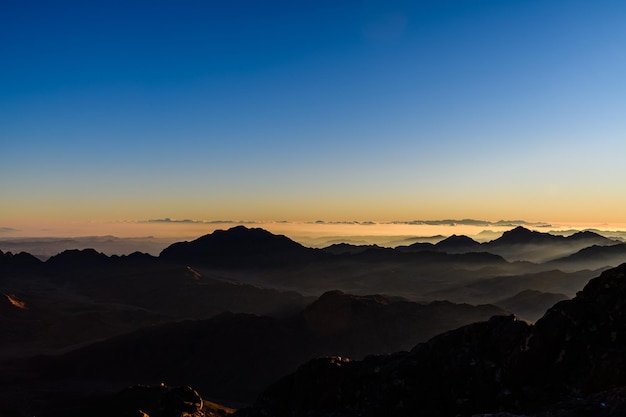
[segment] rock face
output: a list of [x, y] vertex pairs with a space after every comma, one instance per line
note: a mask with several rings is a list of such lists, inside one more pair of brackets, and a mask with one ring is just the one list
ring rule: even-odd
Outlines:
[[626, 263], [592, 280], [574, 299], [557, 303], [533, 327], [510, 316], [494, 317], [486, 322], [472, 324], [438, 336], [410, 351], [384, 356], [371, 356], [362, 361], [351, 361], [341, 358], [323, 358], [308, 362], [264, 392], [253, 407], [238, 411], [238, 416], [408, 416], [467, 416], [478, 415], [507, 416], [517, 415], [556, 416], [623, 416], [626, 409]]
[[617, 386], [626, 385], [626, 263], [618, 268], [606, 271], [598, 278], [591, 280], [584, 289], [574, 299], [558, 303], [552, 308], [536, 323], [523, 351], [516, 363], [517, 367], [512, 374], [517, 380], [522, 382], [522, 390], [530, 398], [538, 401], [548, 394], [569, 394], [584, 395]]

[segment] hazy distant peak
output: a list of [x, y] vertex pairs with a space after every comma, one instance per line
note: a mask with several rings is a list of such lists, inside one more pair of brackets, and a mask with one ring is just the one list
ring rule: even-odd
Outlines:
[[595, 244], [584, 248], [573, 254], [556, 259], [549, 263], [555, 265], [562, 269], [580, 269], [584, 268], [593, 269], [597, 269], [608, 266], [617, 265], [626, 260], [626, 243], [617, 243], [609, 245], [599, 245]]
[[597, 243], [604, 244], [619, 243], [619, 241], [613, 240], [592, 231], [586, 230], [584, 231], [579, 231], [573, 234], [566, 239], [571, 240], [579, 240], [592, 241]]

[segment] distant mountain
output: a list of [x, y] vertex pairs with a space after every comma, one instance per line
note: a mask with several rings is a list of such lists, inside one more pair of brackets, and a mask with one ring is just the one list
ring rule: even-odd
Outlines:
[[[601, 271], [584, 270], [575, 272], [564, 272], [560, 270], [551, 270], [529, 273], [504, 275], [480, 279], [451, 286], [442, 290], [438, 290], [427, 294], [430, 298], [445, 299], [455, 302], [467, 302], [472, 304], [481, 303], [490, 303], [495, 304], [504, 300], [512, 298], [526, 290], [534, 290], [542, 293], [563, 294], [568, 297], [573, 297], [592, 278], [598, 275]], [[523, 317], [523, 314], [513, 307], [508, 310]]]
[[66, 250], [49, 258], [46, 262], [47, 266], [57, 269], [73, 269], [83, 267], [88, 267], [90, 268], [109, 263], [110, 259], [107, 255], [96, 251], [95, 249], [89, 248], [88, 249], [78, 250], [79, 249]]
[[234, 400], [253, 400], [264, 386], [291, 371], [304, 361], [316, 356], [339, 355], [360, 358], [372, 353], [386, 353], [409, 348], [419, 341], [424, 341], [443, 330], [448, 330], [473, 321], [486, 319], [495, 314], [502, 314], [503, 310], [493, 306], [456, 305], [448, 302], [438, 302], [425, 305], [382, 296], [358, 297], [335, 291], [323, 295], [297, 315], [282, 319], [250, 315], [225, 313], [207, 320], [178, 322], [151, 327], [82, 348], [59, 357], [42, 359], [39, 370], [41, 378], [113, 381], [123, 380], [151, 383], [191, 384], [210, 397]]
[[397, 246], [394, 250], [401, 252], [411, 252], [432, 251], [437, 251], [435, 244], [428, 242], [417, 242], [409, 245], [405, 245]]
[[563, 241], [568, 238], [564, 237], [536, 231], [533, 231], [521, 226], [519, 226], [511, 230], [504, 232], [501, 237], [488, 243], [489, 246], [515, 245], [530, 244], [545, 244]]
[[613, 245], [619, 242], [590, 231], [584, 231], [575, 233], [570, 236], [555, 235], [548, 233], [533, 231], [521, 226], [519, 226], [511, 230], [505, 232], [498, 238], [488, 242], [480, 243], [464, 235], [453, 235], [435, 244], [419, 243], [408, 246], [400, 246], [395, 249], [401, 252], [408, 252], [435, 251], [457, 254], [476, 252], [486, 252], [498, 255], [509, 261], [519, 261], [544, 262], [574, 253], [579, 250], [594, 245]]
[[595, 269], [610, 266], [616, 266], [626, 261], [626, 243], [621, 243], [608, 246], [601, 246], [595, 245], [584, 248], [574, 254], [553, 260], [546, 264], [565, 270], [579, 270], [584, 268], [591, 269]]
[[4, 251], [10, 251], [14, 253], [27, 252], [42, 260], [46, 260], [51, 257], [65, 250], [72, 249], [84, 249], [93, 248], [110, 256], [117, 254], [117, 255], [128, 254], [139, 251], [157, 255], [167, 246], [176, 240], [172, 238], [138, 237], [131, 237], [123, 238], [112, 236], [86, 236], [68, 238], [48, 237], [0, 238], [0, 248]]
[[587, 230], [583, 231], [579, 231], [566, 238], [573, 241], [581, 240], [588, 244], [590, 243], [603, 246], [612, 245], [619, 241], [614, 240], [601, 235], [592, 231]]
[[511, 416], [558, 417], [593, 416], [620, 417], [626, 414], [626, 375], [624, 368], [626, 353], [626, 263], [590, 281], [581, 293], [573, 299], [557, 303], [533, 326], [506, 316], [494, 317], [485, 322], [472, 324], [437, 336], [425, 343], [417, 345], [409, 352], [369, 357], [360, 362], [338, 357], [313, 359], [266, 389], [252, 408], [240, 410], [235, 415], [243, 417], [270, 416], [283, 417], [326, 416], [401, 416], [418, 415], [443, 417], [452, 416]]
[[219, 230], [190, 242], [180, 242], [172, 244], [161, 252], [160, 258], [169, 261], [194, 265], [207, 265], [219, 267], [253, 268], [260, 267], [276, 267], [310, 262], [322, 258], [325, 254], [318, 250], [304, 247], [283, 235], [275, 235], [263, 229], [257, 228], [247, 228], [243, 226], [238, 226], [227, 230]]
[[548, 293], [530, 289], [519, 292], [514, 296], [492, 303], [504, 309], [515, 313], [519, 318], [533, 322], [541, 318], [550, 307], [561, 301], [571, 299], [566, 294]]
[[357, 245], [346, 243], [337, 243], [321, 249], [326, 253], [335, 255], [352, 254], [362, 253], [363, 252], [372, 249], [382, 249], [377, 245]]
[[524, 260], [534, 262], [545, 262], [572, 254], [586, 247], [594, 245], [612, 245], [618, 242], [592, 232], [580, 232], [568, 237], [535, 231], [532, 231], [521, 226], [506, 232], [499, 238], [482, 244], [483, 250], [503, 256], [506, 260], [513, 261]]
[[388, 248], [383, 248], [379, 249], [372, 249], [358, 253], [350, 257], [350, 259], [369, 263], [374, 262], [381, 262], [385, 261], [414, 264], [422, 266], [430, 264], [444, 264], [448, 265], [461, 264], [470, 265], [475, 264], [494, 265], [507, 263], [502, 257], [496, 254], [481, 252], [456, 253], [452, 254], [435, 251], [427, 251], [406, 252]]
[[40, 260], [30, 254], [25, 252], [21, 252], [17, 254], [14, 254], [10, 252], [4, 252], [0, 251], [0, 267], [5, 266], [17, 266], [15, 267], [26, 266], [41, 265], [42, 263]]
[[466, 236], [462, 235], [453, 235], [437, 243], [435, 246], [438, 250], [449, 253], [463, 253], [475, 251], [479, 252], [482, 251], [480, 243]]

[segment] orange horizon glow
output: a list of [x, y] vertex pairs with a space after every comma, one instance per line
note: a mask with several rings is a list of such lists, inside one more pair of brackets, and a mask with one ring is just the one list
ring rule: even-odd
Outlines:
[[[129, 221], [58, 221], [49, 222], [17, 221], [0, 223], [0, 239], [34, 237], [58, 237], [113, 236], [125, 238], [144, 237], [192, 239], [219, 230], [224, 230], [239, 225], [262, 228], [276, 234], [283, 234], [290, 237], [359, 236], [419, 236], [424, 237], [440, 235], [448, 236], [453, 234], [475, 236], [484, 231], [503, 232], [516, 227], [511, 225], [496, 225], [440, 224], [432, 225], [424, 224], [394, 223], [385, 221], [377, 222], [328, 222], [306, 221], [235, 221], [213, 222], [192, 221], [188, 222], [173, 220], [169, 222]], [[521, 225], [527, 228], [542, 231], [597, 229], [607, 231], [626, 231], [626, 223], [556, 222], [543, 222], [546, 226], [541, 226], [542, 221], [535, 224]]]

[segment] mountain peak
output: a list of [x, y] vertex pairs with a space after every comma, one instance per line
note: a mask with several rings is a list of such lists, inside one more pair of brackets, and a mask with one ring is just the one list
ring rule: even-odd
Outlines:
[[595, 232], [587, 230], [579, 231], [575, 233], [568, 237], [568, 240], [573, 241], [588, 241], [594, 244], [605, 245], [615, 244], [620, 242], [608, 238], [601, 235]]
[[160, 258], [172, 261], [185, 263], [246, 268], [251, 267], [277, 266], [309, 261], [319, 256], [321, 252], [311, 248], [307, 248], [283, 235], [276, 235], [266, 230], [259, 228], [248, 228], [242, 225], [225, 230], [218, 230], [190, 242], [180, 242], [172, 244], [161, 252]]
[[451, 236], [439, 242], [435, 245], [437, 249], [446, 252], [454, 253], [455, 252], [465, 252], [474, 250], [480, 247], [480, 243], [474, 240], [467, 236], [463, 235], [451, 235]]
[[548, 241], [559, 240], [565, 239], [563, 237], [541, 232], [530, 230], [522, 226], [518, 226], [506, 232], [499, 238], [489, 243], [494, 244], [519, 244], [540, 243], [544, 243]]
[[18, 266], [31, 265], [38, 265], [42, 263], [41, 261], [32, 255], [26, 252], [22, 252], [15, 254], [11, 252], [4, 252], [0, 251], [0, 265], [14, 265]]

